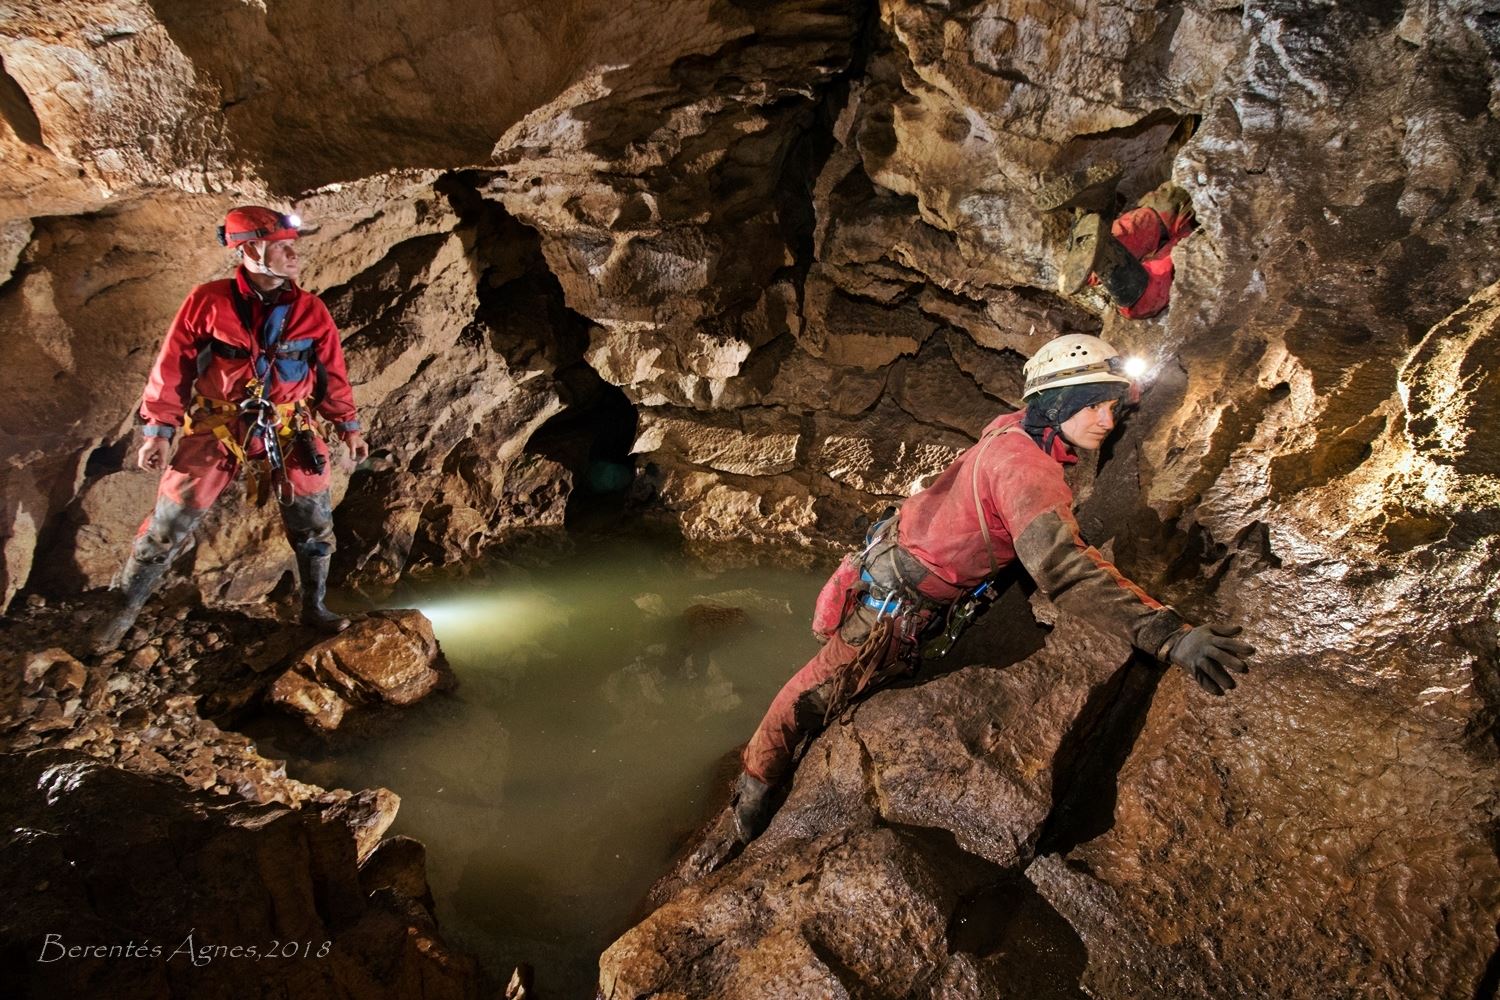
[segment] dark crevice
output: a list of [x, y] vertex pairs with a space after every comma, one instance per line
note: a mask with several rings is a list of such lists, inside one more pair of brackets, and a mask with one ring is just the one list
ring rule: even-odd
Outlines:
[[868, 986], [858, 974], [844, 963], [834, 951], [815, 938], [810, 936], [807, 940], [810, 949], [819, 960], [850, 996], [861, 997], [874, 997]]
[[39, 119], [27, 95], [18, 82], [4, 69], [4, 60], [0, 57], [0, 115], [23, 142], [42, 149], [46, 148]]
[[89, 452], [85, 461], [83, 475], [86, 480], [123, 471], [127, 459], [130, 446], [134, 441], [134, 435], [128, 434], [115, 441], [102, 443]]
[[1062, 739], [1053, 761], [1052, 809], [1039, 836], [1037, 854], [1066, 854], [1074, 848], [1107, 832], [1113, 826], [1119, 775], [1145, 725], [1147, 712], [1163, 672], [1137, 655], [1106, 683], [1094, 688], [1070, 731]]
[[479, 193], [491, 176], [483, 171], [462, 171], [443, 176], [435, 186], [454, 206], [464, 226], [474, 226], [474, 266], [480, 306], [466, 334], [498, 353], [513, 367], [536, 366], [550, 369], [563, 409], [531, 435], [525, 450], [567, 467], [574, 480], [564, 521], [574, 527], [580, 518], [617, 514], [627, 501], [647, 501], [651, 482], [637, 479], [633, 449], [638, 421], [637, 411], [622, 389], [606, 381], [586, 361], [591, 321], [567, 307], [563, 287], [544, 259], [539, 232], [513, 218], [502, 206]]
[[[1486, 965], [1485, 972], [1474, 995], [1475, 1000], [1491, 1000], [1500, 995], [1500, 948], [1497, 948]], [[1500, 937], [1500, 925], [1496, 925], [1496, 935]]]
[[853, 82], [864, 78], [872, 49], [879, 16], [878, 4], [870, 3], [864, 7], [851, 42], [848, 66], [818, 91], [804, 130], [791, 141], [782, 157], [774, 199], [783, 240], [792, 254], [793, 263], [778, 270], [775, 279], [789, 278], [795, 291], [797, 322], [805, 326], [806, 279], [815, 259], [815, 239], [817, 220], [814, 189], [829, 160], [839, 145], [834, 134], [837, 122], [850, 98]]
[[1020, 870], [1003, 868], [965, 850], [949, 830], [892, 824], [890, 828], [933, 868], [935, 875], [949, 888], [953, 902], [945, 932], [948, 954], [969, 954], [980, 972], [982, 995], [993, 1000], [1084, 1000], [1079, 985], [1087, 960], [1085, 945], [1066, 919], [1047, 902]]

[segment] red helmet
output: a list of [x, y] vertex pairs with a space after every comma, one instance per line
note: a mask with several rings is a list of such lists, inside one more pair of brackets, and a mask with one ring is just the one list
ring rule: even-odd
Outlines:
[[301, 220], [295, 215], [279, 213], [261, 206], [242, 206], [230, 210], [225, 217], [224, 223], [217, 230], [218, 241], [225, 246], [237, 248], [248, 241], [298, 239]]

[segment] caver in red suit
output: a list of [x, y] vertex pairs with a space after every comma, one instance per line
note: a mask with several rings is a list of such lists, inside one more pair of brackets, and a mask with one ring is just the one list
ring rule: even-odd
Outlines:
[[1101, 215], [1091, 213], [1080, 218], [1071, 232], [1069, 249], [1060, 274], [1059, 287], [1066, 295], [1078, 291], [1085, 284], [1101, 288], [1124, 317], [1140, 320], [1158, 314], [1168, 306], [1174, 273], [1172, 252], [1176, 245], [1195, 228], [1192, 206], [1186, 191], [1168, 182], [1141, 198], [1137, 207], [1116, 218], [1106, 230]]
[[[321, 299], [295, 285], [300, 264], [293, 241], [298, 236], [296, 219], [259, 207], [243, 207], [227, 214], [220, 242], [242, 250], [242, 262], [233, 277], [196, 286], [179, 309], [149, 377], [140, 412], [146, 423], [139, 461], [147, 469], [163, 467], [156, 507], [143, 523], [121, 576], [124, 607], [96, 636], [96, 649], [115, 648], [169, 565], [226, 487], [250, 462], [268, 479], [296, 558], [303, 587], [303, 622], [330, 631], [342, 630], [349, 622], [324, 608], [328, 567], [334, 545], [328, 472], [329, 449], [317, 431], [315, 416], [331, 421], [357, 459], [366, 455], [337, 329]], [[269, 427], [253, 430], [255, 412], [263, 414]], [[259, 409], [246, 411], [246, 400], [263, 402]], [[271, 462], [272, 450], [281, 452], [281, 463]]]
[[[863, 585], [824, 646], [778, 693], [742, 755], [743, 769], [730, 808], [693, 863], [711, 869], [757, 834], [769, 817], [769, 792], [786, 778], [801, 743], [813, 735], [854, 696], [905, 670], [917, 657], [917, 642], [927, 623], [952, 602], [1018, 559], [1042, 590], [1060, 606], [1128, 639], [1138, 650], [1182, 665], [1206, 690], [1219, 695], [1236, 686], [1228, 671], [1244, 673], [1252, 647], [1231, 637], [1240, 630], [1190, 625], [1126, 578], [1080, 535], [1063, 467], [1077, 461], [1077, 450], [1096, 450], [1114, 427], [1114, 408], [1131, 387], [1115, 350], [1097, 337], [1074, 335], [1051, 340], [1026, 366], [1028, 409], [1000, 417], [931, 485], [904, 502], [896, 516], [872, 529], [872, 540], [860, 557]], [[845, 578], [836, 573], [820, 602], [842, 587]]]

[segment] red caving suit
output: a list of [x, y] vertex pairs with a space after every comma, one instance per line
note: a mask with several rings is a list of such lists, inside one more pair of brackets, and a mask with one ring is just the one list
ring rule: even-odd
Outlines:
[[[1154, 656], [1188, 623], [1136, 586], [1082, 539], [1072, 511], [1074, 496], [1064, 480], [1063, 466], [1077, 462], [1077, 456], [1061, 437], [1054, 437], [1049, 455], [1021, 427], [1024, 411], [1000, 416], [987, 427], [979, 443], [962, 453], [935, 482], [903, 503], [899, 516], [898, 547], [920, 564], [917, 593], [946, 605], [993, 572], [975, 505], [976, 481], [997, 568], [1018, 560], [1047, 595], [1062, 607], [1128, 639], [1138, 648]], [[790, 768], [798, 743], [821, 726], [830, 686], [854, 660], [873, 620], [873, 611], [858, 605], [828, 642], [777, 694], [741, 758], [746, 772], [766, 784], [777, 784]], [[903, 653], [895, 631], [880, 656], [889, 664]]]
[[[1195, 228], [1193, 216], [1190, 210], [1186, 212], [1161, 211], [1153, 207], [1138, 207], [1116, 218], [1111, 225], [1112, 234], [1146, 269], [1148, 283], [1140, 298], [1132, 305], [1118, 307], [1121, 315], [1133, 319], [1145, 319], [1160, 312], [1168, 306], [1174, 270], [1171, 254], [1177, 243]], [[1091, 275], [1088, 283], [1098, 284], [1097, 276]]]
[[[181, 428], [195, 396], [237, 403], [244, 399], [261, 351], [259, 331], [271, 305], [290, 302], [279, 343], [284, 350], [310, 351], [312, 363], [272, 365], [272, 370], [283, 377], [272, 377], [265, 397], [278, 404], [310, 399], [314, 395], [319, 364], [325, 373], [325, 393], [316, 410], [342, 432], [359, 428], [340, 340], [333, 319], [320, 299], [289, 282], [269, 304], [263, 302], [240, 267], [234, 277], [200, 285], [191, 290], [171, 326], [149, 379], [140, 412], [148, 424]], [[227, 486], [237, 472], [237, 458], [210, 432], [196, 431], [183, 436], [160, 483], [159, 496], [190, 510], [207, 510]], [[308, 497], [328, 489], [327, 447], [319, 438], [316, 445], [325, 458], [324, 473], [317, 474], [298, 448], [286, 448], [286, 470], [295, 497]], [[226, 357], [211, 350], [213, 339], [249, 355], [243, 358]], [[248, 329], [237, 305], [251, 321]]]

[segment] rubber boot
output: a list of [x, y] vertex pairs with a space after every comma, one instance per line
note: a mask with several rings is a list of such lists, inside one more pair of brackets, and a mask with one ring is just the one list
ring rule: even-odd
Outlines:
[[1066, 295], [1076, 294], [1087, 284], [1090, 275], [1096, 275], [1102, 288], [1116, 306], [1129, 307], [1139, 301], [1150, 279], [1143, 265], [1115, 238], [1103, 216], [1090, 212], [1077, 220], [1070, 236], [1069, 248], [1059, 275], [1059, 291]]
[[1070, 234], [1068, 248], [1060, 269], [1058, 287], [1061, 294], [1070, 295], [1078, 293], [1087, 283], [1089, 276], [1096, 271], [1103, 255], [1106, 242], [1114, 240], [1103, 217], [1098, 213], [1087, 213], [1077, 219]]
[[770, 802], [772, 787], [742, 771], [735, 784], [728, 807], [717, 817], [699, 845], [679, 868], [677, 874], [686, 881], [690, 882], [714, 872], [736, 856], [765, 829], [771, 816]]
[[328, 610], [324, 604], [331, 555], [310, 555], [298, 553], [298, 566], [302, 589], [302, 600], [301, 623], [315, 628], [327, 634], [336, 634], [348, 628], [351, 621]]
[[96, 654], [103, 655], [116, 649], [135, 622], [145, 603], [162, 578], [167, 568], [166, 560], [155, 562], [142, 562], [133, 555], [128, 558], [120, 580], [122, 603], [116, 614], [97, 629], [93, 636], [93, 649]]
[[1149, 282], [1149, 276], [1142, 263], [1127, 252], [1111, 235], [1110, 240], [1118, 249], [1118, 253], [1107, 253], [1108, 259], [1102, 264], [1098, 274], [1100, 285], [1115, 305], [1122, 308], [1128, 308], [1140, 300]]
[[770, 802], [771, 786], [742, 771], [737, 779], [730, 805], [741, 847], [748, 844], [763, 832], [771, 817]]

